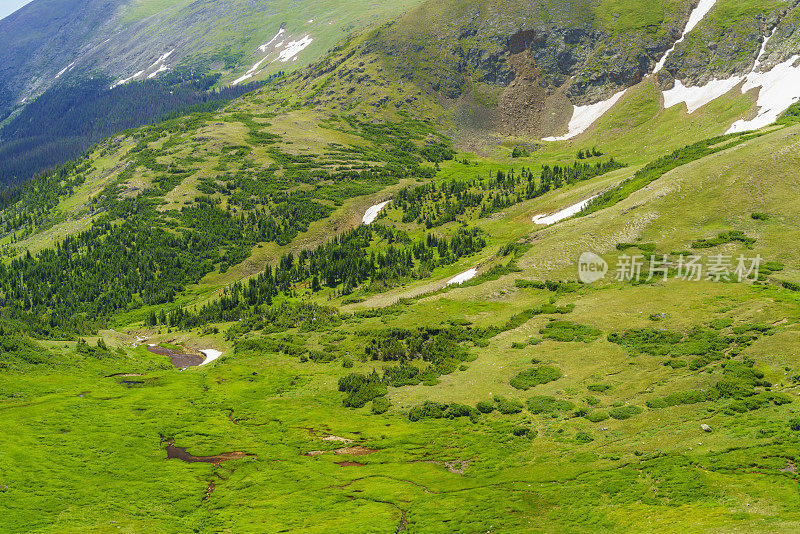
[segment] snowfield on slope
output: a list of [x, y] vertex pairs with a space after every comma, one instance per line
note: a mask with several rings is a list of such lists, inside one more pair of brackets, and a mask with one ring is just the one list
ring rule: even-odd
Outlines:
[[263, 44], [258, 47], [258, 50], [262, 52], [262, 53], [267, 51], [271, 45], [277, 41], [281, 38], [279, 42], [283, 40], [281, 37], [285, 32], [285, 28], [281, 27], [272, 39], [266, 43]]
[[585, 106], [575, 106], [568, 128], [568, 133], [562, 136], [543, 138], [543, 141], [561, 141], [570, 139], [582, 133], [587, 129], [613, 107], [621, 97], [625, 94], [626, 90], [622, 90], [607, 100]]
[[266, 55], [254, 64], [241, 76], [231, 82], [231, 86], [235, 86], [243, 82], [260, 74], [266, 67], [262, 68], [262, 66], [276, 51], [279, 55], [271, 60], [269, 64], [273, 63], [277, 61], [284, 63], [291, 61], [297, 61], [299, 54], [315, 40], [308, 33], [299, 39], [286, 42], [287, 37], [285, 33], [285, 27], [281, 26], [275, 36], [266, 43], [262, 44], [257, 48], [257, 52], [266, 53]]
[[299, 54], [308, 46], [312, 43], [314, 39], [310, 35], [306, 35], [295, 41], [291, 41], [285, 45], [284, 50], [281, 51], [277, 60], [285, 63], [291, 60], [296, 61]]
[[389, 200], [372, 206], [367, 209], [362, 219], [362, 222], [364, 225], [368, 225], [375, 221], [380, 213], [392, 200]]
[[575, 215], [585, 208], [589, 203], [600, 195], [596, 195], [566, 208], [551, 215], [546, 215], [540, 214], [533, 217], [532, 220], [535, 224], [544, 225], [549, 225], [554, 224]]
[[752, 130], [764, 127], [776, 121], [781, 114], [793, 104], [800, 100], [800, 64], [797, 64], [800, 55], [796, 55], [766, 72], [752, 72], [748, 75], [745, 83], [742, 87], [742, 94], [754, 89], [759, 89], [757, 104], [759, 110], [757, 116], [749, 120], [740, 120], [734, 123], [726, 133], [734, 133]]
[[767, 71], [759, 71], [768, 44], [775, 34], [775, 28], [770, 35], [764, 38], [760, 51], [751, 70], [745, 76], [736, 76], [721, 80], [713, 80], [702, 86], [685, 87], [680, 80], [676, 80], [673, 88], [663, 92], [665, 109], [681, 103], [686, 104], [688, 113], [692, 114], [698, 109], [724, 95], [742, 83], [741, 94], [754, 90], [758, 90], [757, 104], [758, 110], [756, 116], [750, 120], [743, 119], [736, 121], [725, 133], [735, 133], [759, 129], [775, 122], [781, 114], [793, 104], [800, 100], [800, 55], [795, 55]]
[[454, 285], [463, 283], [472, 279], [477, 275], [477, 268], [473, 268], [469, 270], [462, 273], [447, 281], [446, 285]]
[[135, 73], [131, 76], [120, 80], [111, 85], [110, 89], [126, 84], [135, 79], [139, 78], [152, 69], [157, 68], [157, 69], [148, 75], [146, 79], [152, 79], [162, 72], [171, 69], [163, 64], [174, 52], [175, 48], [171, 50], [163, 54], [154, 62], [148, 67]]
[[701, 22], [714, 6], [716, 4], [716, 0], [701, 0], [697, 6], [692, 12], [685, 28], [681, 36], [659, 61], [654, 69], [653, 74], [660, 72], [663, 68], [670, 54], [674, 51], [678, 44], [684, 41], [687, 35]]
[[695, 86], [687, 87], [679, 80], [675, 80], [675, 84], [673, 88], [663, 92], [664, 102], [664, 108], [667, 109], [682, 103], [686, 104], [689, 115], [693, 113], [698, 109], [726, 94], [739, 84], [744, 79], [741, 77], [733, 77], [726, 80], [713, 80], [702, 86]]
[[218, 351], [214, 349], [205, 349], [198, 351], [206, 357], [204, 361], [198, 365], [202, 366], [206, 365], [217, 359], [222, 355], [222, 352]]
[[53, 79], [57, 79], [59, 78], [68, 71], [72, 69], [75, 64], [75, 60], [68, 65], [60, 71], [56, 75]]
[[[626, 90], [622, 90], [607, 100], [584, 106], [575, 106], [568, 128], [568, 132], [566, 135], [546, 137], [541, 140], [550, 142], [569, 140], [581, 134], [611, 109], [619, 100], [625, 94]], [[680, 39], [674, 43], [673, 47], [668, 50], [657, 64], [652, 74], [658, 73], [663, 67], [668, 57], [679, 43], [685, 40], [686, 36], [701, 22], [716, 3], [716, 0], [701, 0], [692, 12]], [[679, 98], [680, 93], [674, 93], [673, 98]], [[735, 84], [728, 89], [729, 91]]]

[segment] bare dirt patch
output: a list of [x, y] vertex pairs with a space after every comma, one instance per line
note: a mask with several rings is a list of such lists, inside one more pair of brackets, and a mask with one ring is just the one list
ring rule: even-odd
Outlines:
[[155, 345], [153, 346], [148, 346], [147, 350], [152, 353], [169, 357], [170, 361], [175, 368], [184, 368], [194, 366], [198, 366], [205, 361], [205, 355], [197, 354], [180, 353], [171, 349]]
[[358, 462], [350, 461], [343, 461], [341, 462], [334, 462], [338, 465], [342, 467], [360, 467], [365, 465], [363, 464]]

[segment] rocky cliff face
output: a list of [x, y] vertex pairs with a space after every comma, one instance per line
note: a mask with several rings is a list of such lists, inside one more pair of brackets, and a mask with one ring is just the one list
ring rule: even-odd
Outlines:
[[413, 81], [451, 110], [459, 127], [482, 128], [509, 134], [547, 135], [564, 128], [572, 106], [584, 106], [602, 101], [656, 73], [662, 89], [671, 87], [677, 78], [689, 86], [750, 71], [766, 38], [774, 32], [762, 56], [762, 68], [769, 68], [800, 52], [799, 0], [780, 1], [692, 0], [610, 2], [577, 0], [491, 1], [431, 0], [377, 31], [366, 47], [386, 56], [405, 80]]
[[769, 38], [760, 61], [760, 67], [766, 71], [800, 52], [800, 0], [790, 0], [778, 2], [768, 2], [757, 0], [750, 2], [735, 2], [728, 0], [718, 0], [711, 11], [682, 42], [678, 44], [668, 58], [658, 78], [663, 88], [670, 86], [675, 79], [683, 80], [685, 85], [702, 85], [713, 79], [725, 79], [746, 72], [752, 68], [762, 48], [765, 39]]

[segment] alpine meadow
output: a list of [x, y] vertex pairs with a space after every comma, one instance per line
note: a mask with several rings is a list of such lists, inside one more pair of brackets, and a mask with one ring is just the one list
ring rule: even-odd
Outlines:
[[46, 534], [181, 533], [797, 533], [800, 520], [800, 0], [196, 0], [35, 0], [0, 21], [0, 532]]

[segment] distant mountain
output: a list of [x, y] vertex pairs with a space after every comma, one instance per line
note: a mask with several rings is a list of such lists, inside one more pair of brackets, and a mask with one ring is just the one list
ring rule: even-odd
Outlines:
[[[348, 33], [366, 24], [383, 21], [418, 3], [414, 0], [381, 3], [340, 0], [322, 3], [308, 1], [292, 2], [285, 0], [168, 0], [35, 0], [0, 22], [0, 112], [38, 94], [63, 77], [98, 72], [109, 76], [117, 81], [146, 79], [179, 65], [195, 64], [223, 74], [222, 83], [228, 83], [244, 75], [255, 64], [269, 55], [270, 63], [262, 62], [263, 74], [305, 65], [317, 58]], [[281, 36], [273, 40], [281, 28]]]
[[[143, 108], [169, 113], [191, 104], [214, 98], [198, 94], [180, 101], [169, 88], [161, 94], [152, 83], [168, 72], [183, 76], [182, 81], [196, 86], [200, 78], [214, 77], [213, 89], [236, 87], [309, 64], [353, 30], [397, 15], [418, 1], [408, 0], [379, 4], [338, 0], [321, 4], [314, 2], [219, 0], [186, 1], [124, 0], [36, 0], [0, 22], [0, 182], [16, 182], [65, 161], [122, 126], [132, 127], [158, 119], [159, 114], [140, 114], [120, 120], [105, 121], [105, 115], [93, 115], [88, 111], [129, 106], [132, 110]], [[108, 79], [107, 90], [135, 82], [150, 82], [150, 89], [124, 93], [95, 88], [97, 79]], [[13, 117], [35, 98], [44, 99], [38, 109], [61, 110], [61, 115], [30, 113], [14, 123]], [[56, 131], [71, 130], [61, 137], [23, 135], [32, 130], [50, 130], [52, 125]], [[75, 130], [87, 131], [84, 125], [75, 125], [74, 118], [97, 125], [90, 135], [78, 135]], [[165, 105], [154, 105], [152, 101], [135, 101], [136, 94], [164, 100]], [[63, 117], [73, 119], [72, 124], [51, 124]], [[244, 92], [240, 90], [230, 92], [231, 97]], [[94, 89], [84, 92], [87, 83]]]

